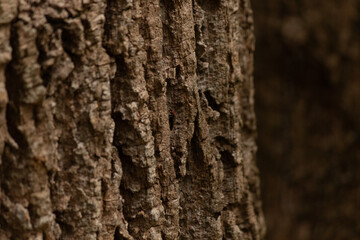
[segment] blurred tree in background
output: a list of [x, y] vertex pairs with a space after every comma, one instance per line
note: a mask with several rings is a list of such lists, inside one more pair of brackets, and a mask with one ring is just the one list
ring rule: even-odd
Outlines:
[[360, 89], [360, 57], [359, 53], [360, 35], [360, 0], [336, 1], [321, 0], [317, 1], [305, 0], [272, 0], [266, 1], [252, 0], [255, 17], [255, 30], [257, 41], [255, 57], [255, 81], [257, 114], [259, 135], [258, 140], [259, 149], [258, 156], [260, 171], [262, 175], [262, 189], [264, 208], [268, 231], [267, 239], [272, 240], [292, 239], [297, 240], [360, 239], [360, 193], [359, 188], [360, 176], [360, 107], [359, 103]]

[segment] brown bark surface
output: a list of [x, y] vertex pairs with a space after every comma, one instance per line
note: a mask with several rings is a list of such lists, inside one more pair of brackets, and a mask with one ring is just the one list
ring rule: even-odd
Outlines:
[[0, 239], [246, 239], [263, 239], [264, 225], [259, 198], [258, 172], [255, 163], [255, 120], [253, 108], [253, 58], [254, 44], [252, 12], [247, 0], [182, 1], [154, 0], [1, 0], [0, 5], [0, 192]]
[[360, 115], [360, 0], [339, 1], [331, 0], [271, 0], [267, 1], [253, 0], [256, 35], [255, 74], [256, 104], [259, 134], [258, 139], [259, 150], [258, 157], [260, 171], [262, 175], [262, 191], [265, 217], [268, 229], [267, 239], [272, 240], [359, 240], [360, 234]]

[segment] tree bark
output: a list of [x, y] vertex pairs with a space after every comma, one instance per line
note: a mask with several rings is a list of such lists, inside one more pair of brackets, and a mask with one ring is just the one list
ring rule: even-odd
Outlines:
[[254, 158], [256, 147], [254, 140], [256, 131], [253, 104], [253, 59], [254, 43], [252, 13], [248, 0], [227, 1], [221, 0], [206, 1], [152, 0], [47, 0], [0, 0], [0, 175], [1, 185], [0, 208], [0, 239], [248, 239], [263, 239], [264, 225], [259, 197], [259, 180]]

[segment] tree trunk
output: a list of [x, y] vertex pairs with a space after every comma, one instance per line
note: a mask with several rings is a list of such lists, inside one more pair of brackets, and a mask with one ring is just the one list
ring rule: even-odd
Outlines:
[[252, 16], [248, 0], [181, 1], [177, 0], [47, 0], [1, 0], [0, 7], [0, 161], [1, 196], [0, 239], [248, 239], [263, 239], [264, 225], [259, 198], [258, 172], [254, 162], [255, 146], [255, 120], [253, 108], [253, 82], [252, 78], [254, 42]]

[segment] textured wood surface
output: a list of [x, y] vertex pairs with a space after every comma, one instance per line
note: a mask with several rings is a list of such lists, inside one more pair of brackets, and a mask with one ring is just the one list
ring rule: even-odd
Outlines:
[[262, 239], [265, 230], [259, 198], [258, 172], [254, 162], [255, 146], [255, 120], [253, 108], [253, 60], [254, 42], [252, 12], [248, 0], [235, 1], [101, 0], [18, 0], [0, 0], [0, 176], [1, 184], [0, 207], [0, 239]]

